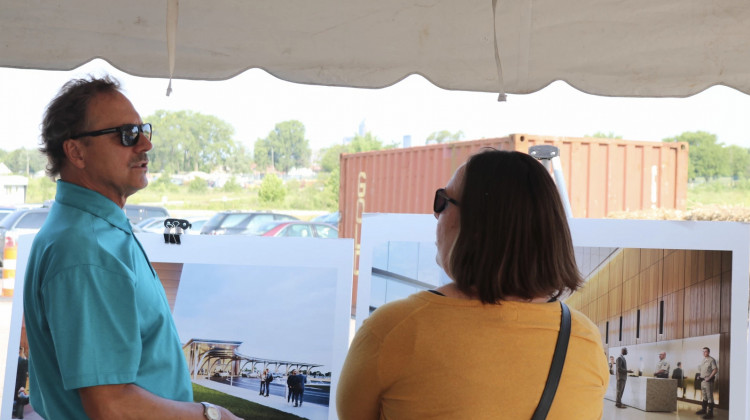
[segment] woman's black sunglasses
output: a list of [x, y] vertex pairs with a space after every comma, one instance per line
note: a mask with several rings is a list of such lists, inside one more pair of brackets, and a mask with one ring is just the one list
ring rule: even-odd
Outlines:
[[152, 133], [152, 127], [150, 123], [146, 123], [141, 125], [131, 124], [126, 124], [119, 127], [111, 128], [95, 131], [78, 134], [70, 137], [72, 139], [77, 139], [83, 137], [90, 137], [103, 135], [117, 132], [121, 133], [121, 144], [126, 147], [131, 147], [137, 144], [142, 133], [150, 142]]
[[438, 214], [445, 210], [448, 204], [449, 203], [459, 206], [459, 202], [449, 197], [446, 192], [445, 188], [441, 188], [436, 191], [433, 206], [434, 213]]

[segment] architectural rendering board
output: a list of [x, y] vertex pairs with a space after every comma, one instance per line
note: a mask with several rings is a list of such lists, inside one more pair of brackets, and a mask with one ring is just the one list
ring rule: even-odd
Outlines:
[[[240, 236], [182, 236], [180, 244], [165, 244], [163, 235], [139, 233], [138, 237], [164, 286], [194, 383], [245, 399], [251, 404], [259, 404], [288, 413], [290, 418], [335, 419], [335, 397], [337, 381], [346, 352], [349, 335], [353, 244], [351, 239], [267, 238]], [[32, 236], [21, 239], [8, 348], [18, 349], [21, 332], [23, 278]], [[0, 418], [10, 418], [17, 360], [16, 352], [9, 352]], [[304, 407], [292, 407], [287, 401], [287, 377], [294, 370], [306, 373]], [[273, 377], [269, 385], [269, 397], [259, 396], [260, 376], [267, 368]]]
[[[748, 303], [748, 274], [750, 270], [750, 225], [740, 223], [590, 219], [570, 219], [570, 225], [578, 266], [586, 281], [585, 286], [578, 292], [565, 298], [569, 305], [581, 310], [599, 326], [604, 347], [611, 355], [626, 346], [631, 347], [633, 362], [645, 375], [652, 374], [660, 351], [666, 351], [673, 367], [681, 360], [684, 371], [694, 374], [702, 346], [711, 347], [711, 354], [726, 367], [720, 377], [716, 400], [728, 405], [730, 418], [748, 418], [750, 407], [746, 395], [750, 373], [750, 360], [747, 355]], [[363, 215], [357, 294], [356, 329], [378, 306], [420, 290], [438, 287], [449, 280], [435, 262], [435, 235], [436, 221], [433, 215], [396, 214], [372, 214]], [[605, 274], [604, 270], [621, 273], [619, 278]], [[692, 388], [685, 395], [689, 400], [694, 392]]]

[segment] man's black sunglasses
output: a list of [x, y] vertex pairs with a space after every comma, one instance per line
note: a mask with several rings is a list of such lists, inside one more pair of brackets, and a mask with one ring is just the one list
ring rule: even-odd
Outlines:
[[148, 140], [151, 140], [152, 131], [152, 127], [150, 123], [146, 123], [141, 125], [131, 124], [127, 124], [117, 127], [100, 130], [78, 134], [70, 137], [72, 139], [76, 139], [84, 137], [98, 136], [118, 132], [121, 134], [121, 144], [126, 147], [131, 147], [137, 144], [142, 133]]
[[441, 188], [436, 191], [433, 206], [434, 213], [438, 214], [445, 210], [448, 204], [449, 203], [453, 204], [458, 207], [459, 206], [459, 202], [449, 197], [446, 192], [445, 188]]

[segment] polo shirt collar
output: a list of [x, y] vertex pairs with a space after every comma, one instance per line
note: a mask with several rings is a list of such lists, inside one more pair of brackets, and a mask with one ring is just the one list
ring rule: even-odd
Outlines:
[[118, 228], [127, 232], [132, 232], [132, 228], [130, 223], [125, 214], [124, 210], [108, 198], [97, 192], [62, 180], [58, 180], [55, 202], [76, 208], [83, 211], [105, 220], [109, 223]]

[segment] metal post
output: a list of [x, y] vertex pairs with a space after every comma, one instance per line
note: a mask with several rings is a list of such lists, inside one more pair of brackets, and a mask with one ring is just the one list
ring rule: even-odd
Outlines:
[[572, 218], [572, 211], [569, 200], [561, 162], [559, 155], [559, 148], [552, 145], [537, 145], [529, 147], [529, 155], [535, 158], [541, 162], [547, 170], [552, 169], [554, 179], [560, 196], [567, 216], [568, 218]]

